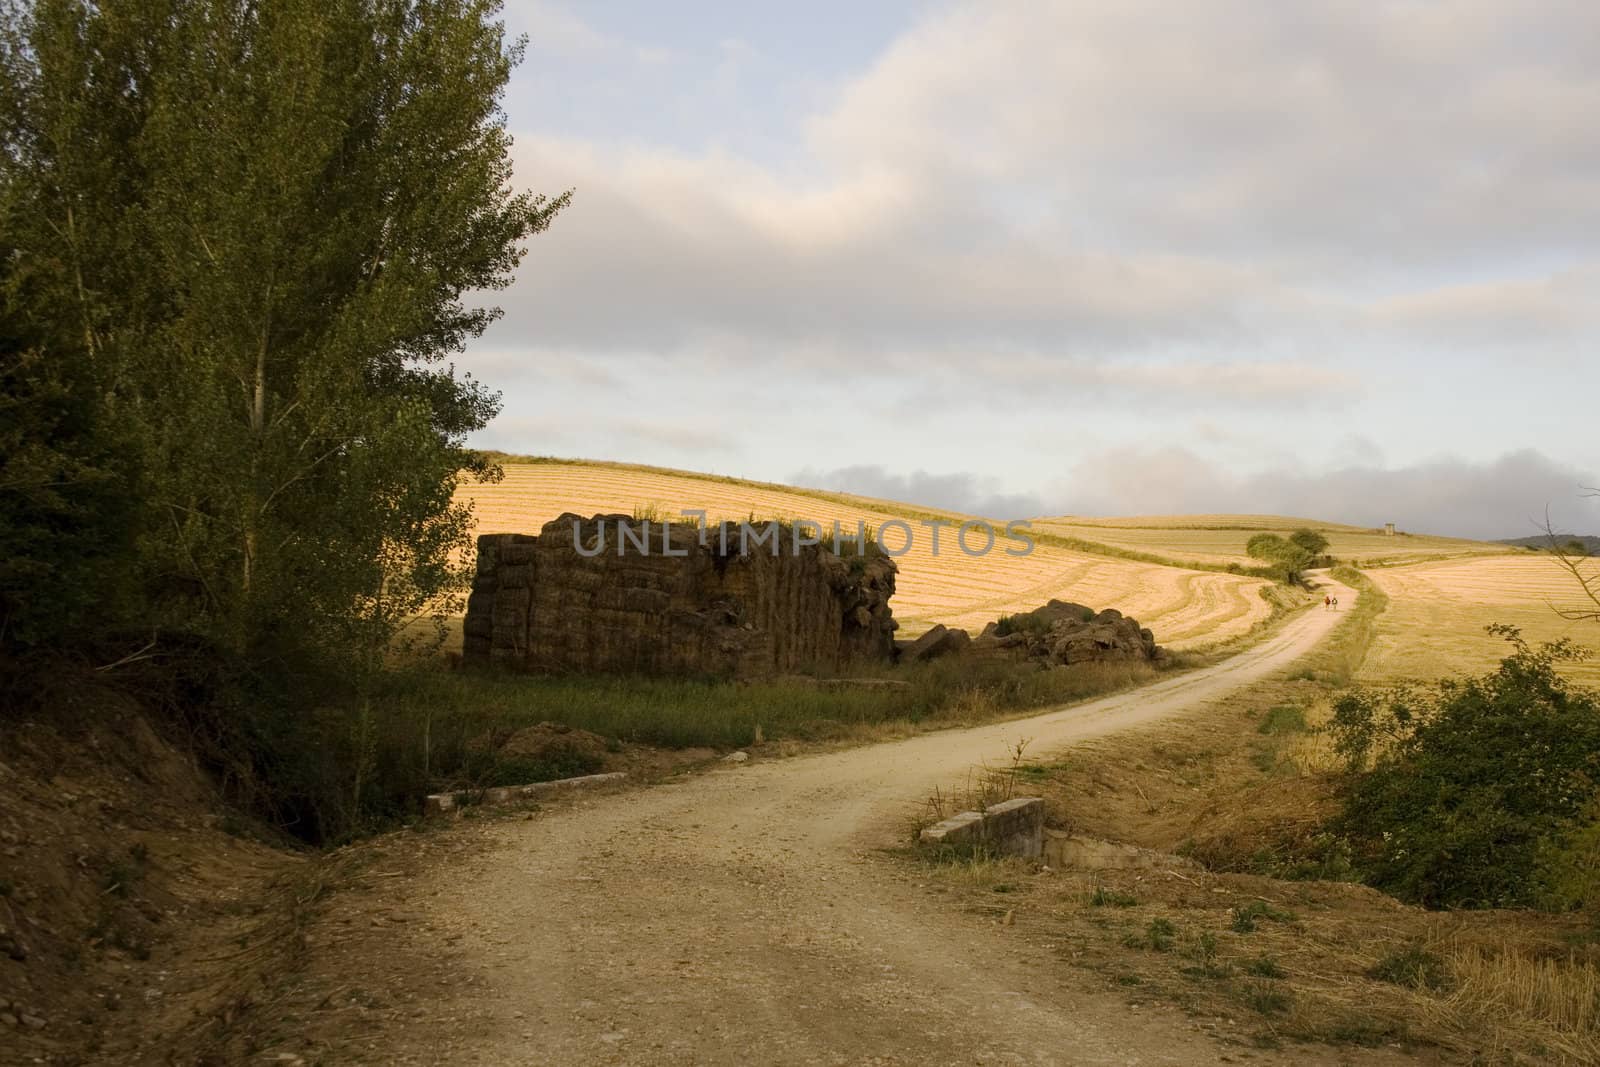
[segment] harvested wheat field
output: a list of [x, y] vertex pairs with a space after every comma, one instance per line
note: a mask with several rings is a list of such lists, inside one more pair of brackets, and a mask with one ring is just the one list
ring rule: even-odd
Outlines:
[[[1271, 615], [1272, 605], [1262, 594], [1272, 583], [1255, 578], [1133, 561], [1040, 544], [1026, 557], [1010, 556], [1003, 538], [984, 556], [968, 556], [955, 544], [956, 529], [944, 528], [936, 558], [925, 519], [959, 523], [972, 517], [888, 502], [689, 473], [602, 463], [552, 462], [505, 462], [505, 479], [496, 485], [465, 485], [459, 494], [474, 501], [479, 533], [509, 532], [532, 533], [564, 512], [580, 513], [649, 511], [669, 518], [686, 509], [703, 509], [711, 519], [781, 518], [840, 524], [849, 532], [862, 520], [875, 530], [896, 519], [909, 523], [915, 536], [911, 549], [897, 559], [900, 571], [893, 609], [905, 635], [914, 635], [937, 623], [977, 630], [1000, 615], [1035, 607], [1054, 597], [1120, 610], [1152, 629], [1160, 643], [1178, 649], [1197, 649], [1238, 637]], [[974, 530], [968, 541], [974, 551], [983, 547], [982, 534]], [[902, 540], [893, 529], [884, 538], [892, 551]]]
[[[1516, 555], [1437, 562], [1373, 571], [1368, 575], [1390, 599], [1387, 609], [1378, 621], [1376, 639], [1360, 673], [1361, 680], [1381, 683], [1454, 674], [1480, 673], [1505, 655], [1506, 643], [1483, 629], [1494, 622], [1516, 625], [1530, 641], [1549, 641], [1567, 637], [1600, 652], [1600, 623], [1564, 620], [1554, 608], [1579, 608], [1583, 600], [1575, 580], [1548, 555], [1522, 552]], [[1590, 684], [1600, 684], [1600, 661], [1591, 660], [1567, 668], [1569, 674]], [[1600, 560], [1589, 560], [1591, 572]]]
[[1453, 538], [1400, 532], [1390, 537], [1381, 530], [1309, 519], [1264, 515], [1216, 514], [1111, 518], [1057, 517], [1034, 520], [1039, 531], [1107, 546], [1116, 550], [1142, 553], [1179, 563], [1193, 563], [1208, 566], [1251, 566], [1259, 563], [1248, 556], [1244, 547], [1254, 534], [1267, 532], [1282, 534], [1302, 527], [1317, 530], [1329, 539], [1331, 555], [1362, 567], [1380, 567], [1435, 559], [1516, 552], [1510, 546]]

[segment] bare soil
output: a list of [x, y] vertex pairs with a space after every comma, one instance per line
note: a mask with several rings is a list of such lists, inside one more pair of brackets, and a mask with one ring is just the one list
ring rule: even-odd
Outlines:
[[8, 721], [0, 731], [0, 1063], [212, 1063], [234, 1021], [259, 996], [261, 975], [284, 972], [297, 952], [297, 916], [314, 893], [315, 864], [279, 843], [252, 837], [249, 825], [224, 815], [206, 775], [150, 726], [137, 706], [113, 692], [79, 693], [94, 704], [93, 725], [73, 727], [70, 714], [59, 721]]

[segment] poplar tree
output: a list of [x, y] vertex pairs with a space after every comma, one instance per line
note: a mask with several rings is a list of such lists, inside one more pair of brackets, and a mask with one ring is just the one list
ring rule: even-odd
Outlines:
[[451, 498], [459, 478], [494, 474], [464, 440], [496, 414], [499, 398], [449, 362], [500, 313], [480, 295], [507, 286], [531, 236], [545, 229], [570, 199], [515, 191], [502, 97], [522, 44], [507, 39], [497, 0], [39, 0], [0, 8], [0, 247], [4, 252], [4, 373], [27, 371], [42, 394], [67, 390], [91, 431], [62, 457], [88, 469], [82, 483], [55, 487], [68, 506], [89, 486], [120, 485], [128, 506], [126, 562], [144, 619], [203, 630], [238, 651], [314, 646], [373, 665], [411, 617], [447, 609], [460, 588], [469, 512]]

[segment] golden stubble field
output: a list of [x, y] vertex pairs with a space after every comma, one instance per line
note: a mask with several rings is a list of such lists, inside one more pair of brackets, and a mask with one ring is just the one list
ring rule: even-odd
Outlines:
[[[631, 466], [596, 463], [506, 462], [504, 480], [496, 485], [465, 485], [459, 495], [474, 502], [478, 533], [537, 533], [544, 523], [564, 513], [631, 512], [647, 508], [670, 517], [685, 509], [705, 509], [712, 521], [747, 517], [801, 519], [827, 524], [837, 521], [852, 532], [858, 519], [877, 529], [890, 519], [909, 521], [916, 536], [911, 550], [896, 559], [900, 569], [894, 607], [904, 636], [917, 634], [938, 622], [975, 631], [1002, 614], [1031, 609], [1054, 597], [1122, 611], [1152, 629], [1160, 643], [1178, 649], [1197, 649], [1239, 637], [1272, 613], [1261, 593], [1270, 583], [1257, 578], [1122, 560], [1040, 544], [1026, 557], [1008, 556], [1003, 539], [985, 556], [968, 556], [955, 545], [955, 529], [942, 531], [939, 556], [932, 553], [930, 531], [919, 521], [931, 517], [958, 523], [972, 517], [874, 500]], [[975, 532], [968, 542], [977, 549], [983, 539]], [[899, 547], [892, 532], [887, 539], [891, 548]]]
[[[1531, 642], [1548, 641], [1566, 637], [1600, 653], [1600, 622], [1563, 620], [1555, 608], [1580, 608], [1584, 602], [1576, 582], [1549, 555], [1521, 552], [1507, 556], [1453, 560], [1369, 571], [1369, 576], [1389, 598], [1388, 608], [1378, 621], [1376, 638], [1358, 677], [1363, 681], [1380, 683], [1484, 672], [1507, 653], [1505, 641], [1483, 630], [1490, 623], [1517, 625]], [[1586, 684], [1600, 685], [1600, 661], [1591, 659], [1564, 672]], [[1600, 560], [1587, 560], [1590, 573], [1600, 569]]]
[[1461, 539], [1399, 532], [1391, 537], [1380, 530], [1309, 519], [1263, 515], [1214, 514], [1115, 518], [1058, 517], [1036, 520], [1036, 527], [1042, 531], [1181, 561], [1211, 565], [1254, 564], [1244, 549], [1250, 537], [1261, 532], [1285, 534], [1301, 527], [1316, 529], [1329, 539], [1331, 555], [1363, 567], [1389, 566], [1434, 559], [1490, 554], [1503, 555], [1519, 551], [1508, 546]]

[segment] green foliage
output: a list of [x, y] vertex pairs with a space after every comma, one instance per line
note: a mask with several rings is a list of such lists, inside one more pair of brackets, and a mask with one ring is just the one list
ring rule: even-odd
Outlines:
[[1252, 857], [1248, 869], [1255, 873], [1284, 880], [1357, 881], [1350, 844], [1341, 836], [1322, 831], [1305, 841], [1273, 849], [1262, 849]]
[[1600, 795], [1590, 802], [1587, 811], [1541, 845], [1536, 863], [1535, 882], [1542, 889], [1542, 905], [1555, 910], [1584, 909], [1600, 923]]
[[1239, 993], [1245, 1004], [1262, 1015], [1276, 1015], [1285, 1013], [1293, 1007], [1293, 995], [1291, 991], [1268, 981], [1254, 981], [1245, 984]]
[[474, 785], [485, 788], [548, 781], [597, 773], [604, 768], [604, 760], [594, 753], [575, 745], [554, 746], [538, 758], [497, 757], [487, 752], [475, 752], [465, 761], [464, 774]]
[[1235, 933], [1250, 933], [1256, 930], [1259, 922], [1263, 920], [1282, 923], [1294, 921], [1295, 916], [1290, 912], [1273, 906], [1264, 901], [1257, 900], [1233, 911], [1231, 927]]
[[1453, 978], [1445, 962], [1435, 954], [1414, 945], [1385, 956], [1369, 970], [1369, 976], [1378, 980], [1411, 988], [1445, 993], [1454, 986]]
[[1561, 873], [1588, 853], [1600, 772], [1600, 694], [1571, 688], [1557, 672], [1556, 665], [1582, 657], [1582, 651], [1565, 641], [1530, 649], [1513, 627], [1490, 627], [1509, 641], [1514, 649], [1496, 671], [1476, 679], [1443, 681], [1430, 689], [1404, 688], [1388, 693], [1355, 692], [1338, 702], [1329, 729], [1351, 772], [1342, 813], [1331, 829], [1350, 841], [1364, 880], [1401, 898], [1431, 907], [1518, 907], [1572, 899], [1577, 887]]
[[996, 634], [1003, 637], [1015, 633], [1034, 635], [1043, 634], [1049, 630], [1050, 623], [1044, 616], [1031, 613], [1008, 614], [1000, 616], [996, 625]]
[[1102, 886], [1097, 886], [1091, 895], [1089, 902], [1090, 906], [1101, 907], [1107, 906], [1121, 908], [1133, 907], [1138, 904], [1137, 898], [1131, 895], [1108, 889]]
[[1217, 958], [1218, 948], [1216, 934], [1209, 932], [1203, 932], [1185, 949], [1185, 955], [1195, 961], [1194, 965], [1180, 968], [1181, 973], [1195, 979], [1218, 979], [1230, 977], [1233, 973], [1233, 967]]
[[85, 390], [80, 367], [49, 361], [7, 328], [17, 323], [14, 305], [9, 299], [0, 313], [0, 647], [29, 648], [82, 639], [88, 626], [104, 627], [126, 617], [128, 610], [127, 560], [133, 551], [134, 504], [125, 490], [134, 476], [124, 454], [114, 447], [114, 436], [98, 423], [94, 403]]
[[1307, 731], [1308, 727], [1304, 709], [1294, 705], [1283, 705], [1270, 708], [1256, 728], [1259, 734], [1272, 735], [1290, 733], [1301, 733]]
[[1326, 536], [1317, 531], [1307, 528], [1301, 528], [1292, 533], [1288, 538], [1289, 542], [1301, 549], [1312, 557], [1319, 557], [1325, 554], [1329, 547], [1330, 543]]
[[384, 679], [374, 697], [384, 710], [383, 723], [401, 733], [396, 743], [416, 747], [422, 721], [430, 721], [436, 752], [447, 735], [469, 737], [494, 727], [512, 729], [552, 720], [621, 740], [668, 747], [737, 747], [749, 744], [758, 723], [767, 739], [829, 740], [848, 736], [856, 728], [891, 722], [955, 722], [1094, 696], [1153, 676], [1150, 667], [1138, 663], [1083, 664], [1052, 670], [999, 661], [977, 665], [948, 658], [884, 671], [885, 679], [907, 683], [903, 686], [826, 687], [795, 680], [736, 681], [632, 676], [527, 676], [474, 672], [423, 672], [396, 674]]
[[1151, 951], [1168, 952], [1172, 950], [1178, 930], [1175, 924], [1164, 918], [1153, 918], [1147, 925], [1142, 934], [1129, 936], [1124, 942], [1128, 947], [1143, 948]]
[[1271, 956], [1261, 956], [1246, 962], [1243, 966], [1246, 973], [1255, 977], [1277, 979], [1285, 977], [1286, 973], [1279, 963]]
[[[310, 838], [334, 839], [376, 812], [410, 802], [421, 779], [390, 760], [391, 711], [371, 698], [387, 659], [419, 616], [440, 620], [461, 603], [469, 512], [452, 498], [460, 477], [495, 477], [498, 469], [464, 443], [496, 413], [499, 399], [448, 362], [500, 314], [480, 294], [507, 286], [530, 237], [545, 229], [567, 202], [514, 191], [501, 97], [522, 46], [505, 38], [498, 0], [0, 0], [0, 493], [0, 653], [44, 655], [91, 640], [138, 640], [144, 662], [164, 664], [167, 708], [189, 718], [201, 758], [285, 827]], [[174, 660], [207, 662], [205, 685], [182, 684]]]
[[[497, 411], [497, 398], [444, 362], [498, 314], [471, 295], [505, 286], [529, 237], [566, 204], [511, 191], [509, 141], [497, 104], [520, 48], [505, 41], [493, 0], [134, 0], [109, 6], [81, 0], [42, 0], [0, 7], [0, 117], [8, 150], [0, 156], [0, 202], [8, 427], [3, 491], [27, 502], [0, 519], [0, 547], [19, 546], [0, 584], [9, 616], [20, 591], [44, 582], [87, 583], [70, 566], [110, 558], [139, 584], [136, 622], [200, 631], [245, 654], [327, 655], [359, 670], [375, 671], [390, 640], [414, 616], [450, 610], [464, 580], [457, 564], [469, 516], [451, 497], [460, 473], [493, 474], [463, 443]], [[35, 545], [55, 518], [70, 528], [67, 568]], [[87, 517], [111, 516], [109, 531]]]
[[1274, 574], [1282, 580], [1291, 583], [1300, 581], [1303, 573], [1314, 561], [1314, 555], [1297, 543], [1272, 533], [1260, 533], [1251, 537], [1247, 543], [1246, 550], [1248, 555], [1267, 564]]

